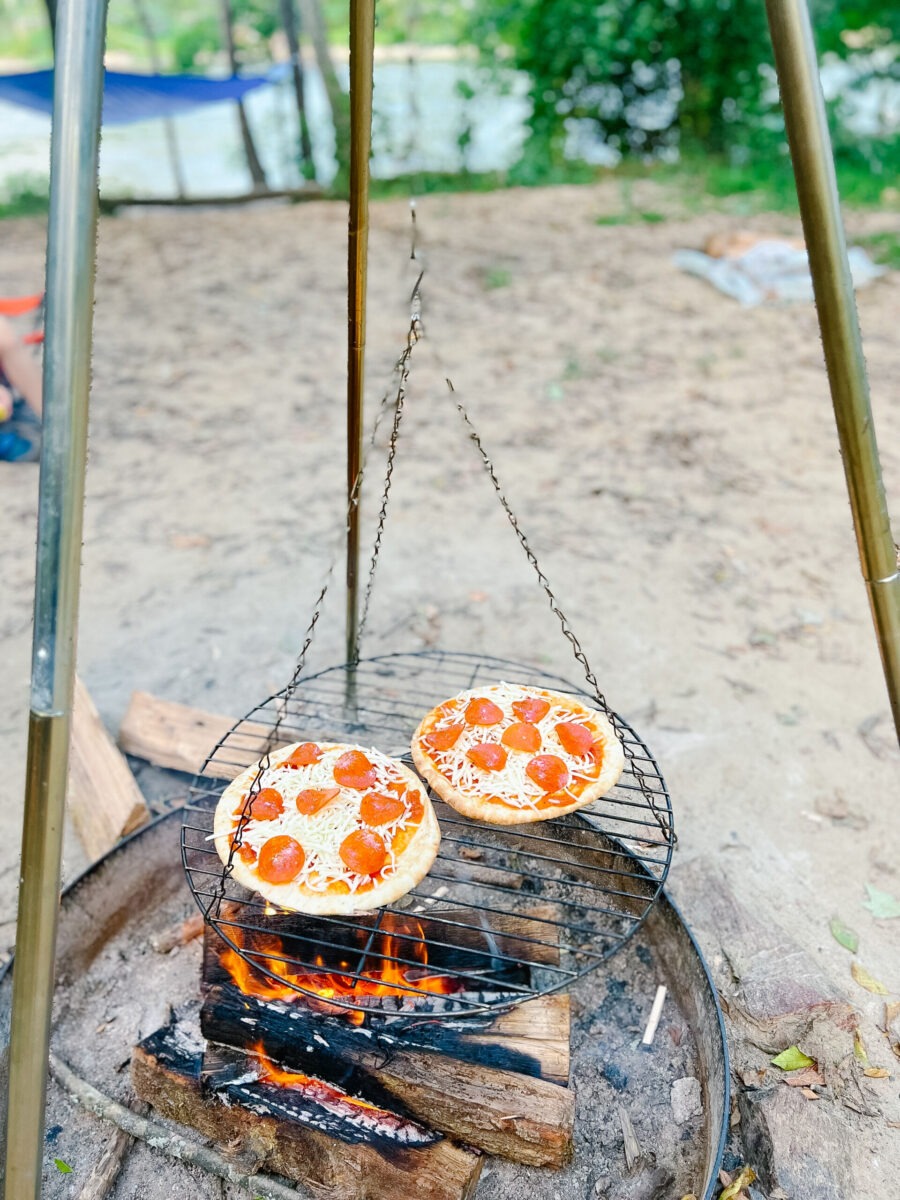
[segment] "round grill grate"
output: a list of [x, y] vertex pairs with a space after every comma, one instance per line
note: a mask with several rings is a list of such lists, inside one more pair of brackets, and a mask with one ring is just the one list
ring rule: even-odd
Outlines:
[[301, 993], [327, 1008], [465, 1016], [511, 1005], [567, 987], [619, 949], [641, 926], [666, 880], [674, 842], [671, 803], [657, 764], [639, 736], [618, 716], [626, 752], [625, 772], [615, 788], [580, 813], [520, 826], [499, 827], [469, 820], [431, 795], [442, 832], [441, 850], [428, 876], [400, 901], [359, 917], [313, 918], [280, 910], [238, 885], [222, 865], [211, 841], [214, 809], [228, 781], [276, 745], [309, 740], [370, 744], [413, 767], [408, 749], [412, 734], [425, 711], [460, 691], [505, 680], [565, 692], [592, 706], [592, 696], [555, 675], [501, 659], [438, 650], [373, 658], [323, 671], [266, 700], [235, 725], [215, 748], [193, 786], [182, 827], [182, 858], [189, 885], [208, 923], [258, 980], [268, 979], [268, 994]]

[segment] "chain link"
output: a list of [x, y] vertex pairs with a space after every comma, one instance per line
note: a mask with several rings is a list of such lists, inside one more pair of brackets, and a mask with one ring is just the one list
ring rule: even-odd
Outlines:
[[[383, 538], [394, 468], [400, 424], [404, 411], [412, 353], [423, 334], [421, 318], [421, 297], [420, 286], [425, 271], [421, 271], [413, 288], [410, 299], [411, 315], [406, 346], [396, 366], [399, 381], [394, 403], [394, 415], [389, 445], [385, 479], [375, 538], [354, 649], [353, 662], [359, 662], [361, 641], [367, 624], [377, 565]], [[415, 244], [410, 257], [415, 258]]]

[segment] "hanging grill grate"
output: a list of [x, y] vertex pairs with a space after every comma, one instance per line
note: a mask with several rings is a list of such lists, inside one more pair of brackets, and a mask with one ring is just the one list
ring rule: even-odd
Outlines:
[[[615, 717], [627, 755], [621, 782], [582, 812], [522, 826], [500, 827], [470, 820], [431, 795], [442, 832], [441, 850], [428, 876], [400, 901], [359, 917], [311, 918], [281, 910], [239, 885], [222, 865], [211, 842], [214, 809], [228, 781], [277, 745], [309, 740], [371, 744], [412, 766], [408, 748], [412, 734], [425, 711], [457, 692], [504, 680], [566, 692], [590, 705], [594, 698], [558, 677], [505, 660], [459, 653], [427, 651], [374, 658], [313, 674], [252, 710], [215, 747], [192, 789], [182, 828], [182, 859], [190, 887], [211, 928], [256, 972], [305, 996], [321, 998], [323, 972], [331, 983], [338, 975], [348, 994], [329, 994], [329, 1005], [369, 1012], [373, 1002], [365, 993], [375, 979], [392, 979], [391, 998], [378, 997], [379, 1010], [471, 1015], [564, 989], [617, 951], [641, 927], [666, 879], [674, 842], [671, 805], [662, 775], [644, 742], [621, 718]], [[440, 976], [445, 994], [436, 1000], [429, 982]]]

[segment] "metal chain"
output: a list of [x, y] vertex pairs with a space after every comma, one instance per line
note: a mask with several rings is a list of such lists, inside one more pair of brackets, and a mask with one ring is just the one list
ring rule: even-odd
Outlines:
[[[377, 565], [383, 538], [394, 468], [400, 424], [404, 410], [412, 353], [423, 334], [421, 315], [421, 297], [420, 286], [425, 270], [419, 274], [410, 296], [411, 316], [406, 346], [395, 368], [399, 378], [394, 405], [394, 415], [389, 446], [386, 473], [377, 527], [354, 649], [353, 662], [359, 662], [361, 641], [367, 624]], [[413, 241], [411, 258], [415, 258], [415, 241]], [[415, 224], [413, 235], [415, 239]]]
[[446, 382], [454, 404], [464, 423], [470, 439], [474, 444], [509, 521], [548, 598], [551, 609], [559, 621], [563, 634], [571, 646], [576, 660], [582, 668], [594, 696], [618, 737], [632, 773], [660, 828], [668, 839], [673, 836], [668, 815], [658, 808], [655, 794], [646, 775], [625, 735], [625, 728], [618, 716], [609, 706], [583, 649], [568, 620], [563, 612], [502, 488], [493, 464], [465, 408], [459, 399], [451, 380], [447, 377]]
[[571, 645], [576, 660], [583, 669], [588, 683], [604, 714], [608, 717], [612, 716], [607, 700], [600, 689], [599, 684], [583, 649], [568, 620], [563, 612], [537, 559], [501, 486], [493, 464], [486, 452], [480, 437], [458, 396], [451, 380], [447, 377], [446, 382], [456, 408], [464, 423], [470, 439], [475, 446], [502, 506], [515, 533], [548, 598], [551, 609], [558, 619], [565, 637]]

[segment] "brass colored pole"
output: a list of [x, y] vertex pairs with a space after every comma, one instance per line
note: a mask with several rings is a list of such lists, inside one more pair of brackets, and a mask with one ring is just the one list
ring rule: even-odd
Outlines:
[[369, 162], [371, 145], [375, 0], [350, 0], [350, 130], [348, 300], [347, 474], [348, 514], [346, 578], [347, 592], [346, 628], [347, 662], [356, 661], [359, 617], [359, 537], [360, 513], [358, 479], [361, 470], [368, 237]]
[[867, 588], [896, 729], [900, 739], [900, 574], [896, 548], [892, 537], [872, 415], [859, 324], [840, 211], [835, 171], [809, 13], [805, 0], [765, 0], [788, 135], [827, 368], [862, 569]]
[[75, 658], [87, 428], [97, 211], [97, 178], [106, 0], [60, 0], [57, 28], [48, 233], [46, 340], [43, 371], [44, 425], [39, 498], [31, 703], [9, 1058], [5, 1200], [39, 1200], [44, 1152], [44, 1113], [54, 977], [64, 809]]

